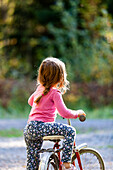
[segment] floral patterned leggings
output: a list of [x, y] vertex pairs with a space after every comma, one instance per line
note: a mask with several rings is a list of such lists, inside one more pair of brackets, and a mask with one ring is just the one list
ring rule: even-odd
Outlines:
[[43, 142], [42, 138], [45, 136], [54, 135], [61, 135], [65, 137], [65, 138], [63, 141], [63, 147], [62, 158], [62, 162], [71, 162], [71, 157], [73, 145], [76, 133], [76, 130], [72, 127], [71, 126], [59, 123], [46, 123], [39, 121], [30, 121], [26, 126], [24, 130], [24, 136], [27, 147], [27, 170], [37, 170], [37, 168], [39, 164], [40, 160], [40, 155], [36, 152], [40, 150]]

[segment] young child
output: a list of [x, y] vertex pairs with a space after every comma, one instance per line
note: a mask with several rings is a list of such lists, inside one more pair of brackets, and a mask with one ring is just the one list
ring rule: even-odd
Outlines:
[[61, 135], [65, 137], [63, 144], [62, 160], [63, 164], [62, 166], [62, 170], [68, 169], [69, 170], [75, 170], [76, 168], [72, 165], [71, 164], [71, 157], [74, 140], [76, 132], [76, 130], [72, 127], [71, 126], [59, 123], [55, 123], [56, 113], [56, 109], [60, 115], [65, 118], [68, 118], [75, 119], [81, 115], [86, 115], [83, 110], [76, 110], [78, 111], [68, 109], [65, 105], [63, 101], [61, 91], [65, 92], [68, 84], [68, 82], [66, 78], [67, 74], [66, 75], [65, 65], [63, 62], [56, 58], [49, 57], [42, 61], [42, 62], [39, 68], [38, 76], [37, 80], [38, 86], [36, 90], [30, 97], [28, 101], [29, 105], [32, 107], [29, 116], [28, 122], [24, 130], [24, 134], [25, 140], [27, 147], [27, 170], [37, 170], [40, 161], [40, 157], [39, 154], [36, 154], [39, 149], [40, 151], [43, 141], [44, 140], [42, 140], [44, 136], [53, 135]]

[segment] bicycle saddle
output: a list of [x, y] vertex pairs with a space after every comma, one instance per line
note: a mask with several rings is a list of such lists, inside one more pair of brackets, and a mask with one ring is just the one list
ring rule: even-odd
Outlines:
[[44, 135], [43, 140], [55, 141], [53, 142], [60, 141], [62, 139], [64, 139], [64, 136], [56, 135], [52, 135], [50, 136], [45, 136]]

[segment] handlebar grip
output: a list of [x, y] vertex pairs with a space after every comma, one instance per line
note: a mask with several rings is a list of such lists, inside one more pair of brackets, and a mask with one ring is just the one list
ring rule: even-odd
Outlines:
[[81, 121], [82, 122], [86, 120], [86, 116], [82, 115], [79, 117], [80, 122]]

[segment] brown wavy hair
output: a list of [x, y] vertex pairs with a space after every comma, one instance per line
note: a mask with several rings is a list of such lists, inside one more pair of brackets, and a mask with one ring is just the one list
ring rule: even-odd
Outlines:
[[65, 64], [60, 60], [56, 58], [50, 57], [49, 57], [42, 61], [42, 62], [39, 68], [38, 74], [37, 81], [38, 84], [42, 84], [45, 88], [45, 91], [44, 89], [43, 94], [36, 99], [35, 102], [36, 103], [38, 104], [43, 95], [49, 94], [48, 93], [50, 90], [50, 88], [56, 86], [56, 88], [57, 88], [63, 91], [63, 93], [65, 93], [68, 87], [69, 83], [67, 80], [67, 75], [65, 67]]

